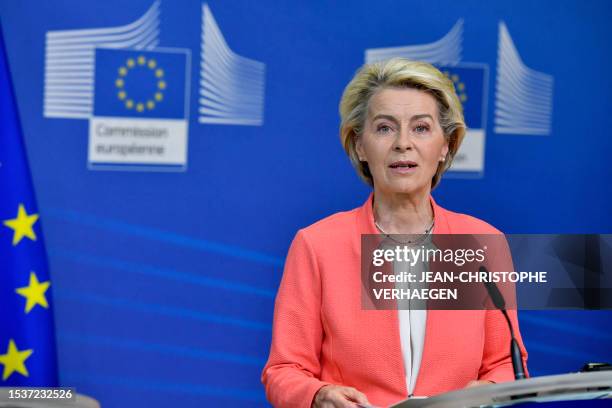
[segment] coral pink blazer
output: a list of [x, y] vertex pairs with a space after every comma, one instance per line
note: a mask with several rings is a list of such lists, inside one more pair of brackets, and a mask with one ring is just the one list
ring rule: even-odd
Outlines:
[[[270, 354], [261, 376], [268, 400], [276, 407], [311, 407], [314, 395], [325, 384], [352, 386], [365, 394], [373, 405], [387, 406], [408, 397], [400, 339], [397, 310], [363, 310], [361, 302], [360, 256], [361, 234], [378, 234], [374, 223], [371, 194], [363, 206], [350, 211], [337, 213], [299, 231], [290, 247], [275, 304]], [[471, 380], [510, 381], [514, 378], [509, 352], [510, 336], [506, 321], [499, 310], [428, 310], [423, 355], [414, 392], [415, 396], [430, 396], [462, 388]], [[470, 216], [451, 212], [438, 206], [431, 198], [435, 221], [434, 234], [500, 234], [498, 230], [483, 221]], [[508, 310], [526, 367], [527, 354], [520, 336], [516, 310]]]

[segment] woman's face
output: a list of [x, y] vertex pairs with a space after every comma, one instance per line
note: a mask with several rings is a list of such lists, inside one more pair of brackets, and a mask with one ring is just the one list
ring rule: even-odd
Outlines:
[[434, 97], [426, 92], [410, 88], [387, 88], [379, 91], [371, 97], [364, 129], [356, 144], [357, 152], [361, 161], [367, 162], [374, 181], [375, 190], [389, 193], [430, 194], [431, 182], [439, 163], [448, 153], [448, 143], [439, 124], [437, 103]]

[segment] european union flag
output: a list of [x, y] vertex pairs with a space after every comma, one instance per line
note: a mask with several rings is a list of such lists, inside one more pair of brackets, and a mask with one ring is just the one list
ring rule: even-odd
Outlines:
[[95, 83], [94, 116], [99, 117], [165, 118], [170, 119], [185, 119], [187, 110], [185, 99], [186, 94], [187, 53], [181, 50], [130, 50], [97, 48], [95, 56]]
[[8, 68], [8, 61], [0, 24], [0, 386], [58, 386], [55, 339], [54, 334], [50, 280], [38, 213], [22, 137], [18, 114]]

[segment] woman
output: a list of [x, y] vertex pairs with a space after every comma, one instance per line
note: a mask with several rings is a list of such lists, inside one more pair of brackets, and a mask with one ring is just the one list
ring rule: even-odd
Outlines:
[[[363, 207], [335, 214], [299, 231], [291, 245], [275, 304], [272, 342], [269, 359], [261, 375], [268, 399], [275, 407], [346, 407], [360, 404], [389, 405], [412, 395], [429, 396], [469, 386], [514, 379], [509, 351], [510, 337], [504, 316], [498, 310], [430, 310], [423, 314], [394, 310], [364, 310], [361, 305], [360, 240], [362, 234], [499, 234], [498, 230], [481, 220], [440, 208], [430, 195], [457, 152], [465, 133], [462, 108], [451, 81], [430, 64], [396, 58], [388, 61], [363, 66], [345, 89], [340, 105], [342, 143], [359, 176], [374, 189]], [[519, 333], [516, 311], [509, 311], [525, 364], [527, 355]]]

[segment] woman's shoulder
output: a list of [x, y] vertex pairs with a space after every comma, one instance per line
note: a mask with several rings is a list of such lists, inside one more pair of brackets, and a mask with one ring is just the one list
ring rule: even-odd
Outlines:
[[339, 232], [348, 229], [354, 229], [357, 215], [358, 208], [350, 210], [337, 212], [321, 219], [302, 229], [310, 235], [313, 234], [315, 235], [334, 231]]
[[446, 209], [442, 209], [452, 233], [467, 234], [503, 234], [501, 231], [486, 221], [470, 215], [451, 211]]
[[302, 235], [312, 242], [328, 242], [331, 240], [336, 240], [343, 236], [358, 236], [356, 228], [357, 215], [360, 208], [356, 208], [351, 210], [337, 212], [321, 219], [301, 229], [298, 233]]

